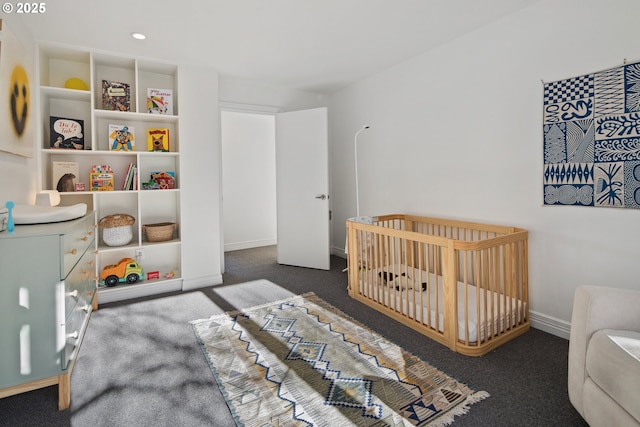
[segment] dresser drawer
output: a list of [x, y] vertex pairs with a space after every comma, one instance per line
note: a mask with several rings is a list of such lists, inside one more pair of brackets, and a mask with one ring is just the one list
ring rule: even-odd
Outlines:
[[76, 304], [86, 305], [91, 303], [96, 287], [95, 274], [95, 254], [91, 246], [84, 253], [82, 257], [68, 275], [64, 281], [65, 285], [65, 319], [71, 313]]
[[61, 245], [63, 253], [63, 275], [62, 279], [66, 278], [69, 273], [84, 253], [86, 249], [90, 247], [95, 237], [95, 223], [94, 214], [90, 214], [83, 218], [73, 230], [61, 237]]
[[80, 345], [92, 308], [90, 304], [76, 304], [73, 310], [70, 314], [65, 324], [65, 328], [66, 336], [65, 345], [62, 357], [63, 363], [62, 369], [66, 369], [71, 359], [75, 357], [75, 352], [78, 346]]

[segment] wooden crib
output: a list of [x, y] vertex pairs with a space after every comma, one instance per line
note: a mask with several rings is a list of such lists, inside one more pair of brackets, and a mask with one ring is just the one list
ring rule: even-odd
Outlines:
[[480, 356], [529, 330], [528, 261], [528, 231], [518, 228], [399, 214], [374, 217], [371, 223], [347, 220], [348, 292], [351, 297], [412, 328], [462, 354], [473, 356]]

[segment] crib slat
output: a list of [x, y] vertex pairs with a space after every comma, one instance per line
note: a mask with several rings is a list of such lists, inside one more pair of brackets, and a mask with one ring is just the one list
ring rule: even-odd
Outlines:
[[466, 251], [461, 251], [463, 262], [462, 270], [463, 272], [463, 285], [464, 293], [463, 291], [464, 299], [464, 324], [468, 326], [464, 328], [464, 340], [465, 344], [469, 345], [469, 308], [468, 303], [469, 299], [468, 290], [467, 264]]
[[490, 261], [489, 256], [488, 250], [482, 250], [483, 256], [482, 264], [483, 266], [483, 279], [485, 291], [483, 294], [484, 302], [484, 323], [485, 339], [489, 340], [491, 336], [490, 324], [491, 318], [491, 312], [493, 304], [493, 300], [491, 297], [490, 279], [488, 266]]
[[[484, 295], [482, 286], [481, 273], [481, 251], [474, 251], [475, 263], [475, 273], [474, 277], [476, 288], [476, 340], [479, 344], [481, 340], [486, 339], [486, 336], [484, 338], [481, 334], [482, 322], [482, 313], [481, 302], [483, 301]], [[484, 330], [487, 335], [486, 325]], [[486, 304], [483, 306], [486, 307]], [[485, 316], [486, 319], [486, 313]]]

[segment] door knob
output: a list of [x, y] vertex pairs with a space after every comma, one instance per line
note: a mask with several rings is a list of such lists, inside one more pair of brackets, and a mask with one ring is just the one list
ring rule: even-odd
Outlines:
[[317, 196], [314, 198], [324, 200], [329, 197], [324, 194], [322, 194]]

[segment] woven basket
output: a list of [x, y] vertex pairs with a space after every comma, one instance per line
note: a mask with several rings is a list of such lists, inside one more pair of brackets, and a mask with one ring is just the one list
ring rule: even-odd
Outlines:
[[174, 232], [175, 228], [175, 223], [169, 222], [164, 222], [162, 223], [146, 224], [142, 226], [143, 230], [145, 234], [147, 241], [152, 242], [158, 242], [165, 241], [173, 239]]
[[111, 246], [122, 246], [130, 243], [133, 238], [132, 226], [135, 222], [135, 218], [127, 214], [113, 214], [101, 218], [98, 225], [103, 228], [103, 240], [106, 245]]

